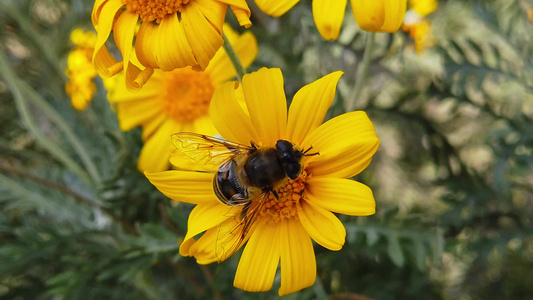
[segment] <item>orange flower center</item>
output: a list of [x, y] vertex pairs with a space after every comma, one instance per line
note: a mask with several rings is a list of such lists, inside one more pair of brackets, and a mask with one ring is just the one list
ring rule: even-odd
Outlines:
[[177, 12], [181, 12], [182, 8], [191, 0], [122, 0], [122, 1], [126, 7], [126, 10], [134, 14], [138, 14], [144, 22], [151, 22], [155, 20], [159, 23], [165, 16], [176, 13]]
[[288, 219], [293, 217], [298, 218], [296, 205], [302, 197], [305, 187], [305, 179], [308, 174], [304, 171], [297, 179], [293, 180], [287, 178], [281, 183], [276, 186], [275, 190], [278, 196], [277, 200], [271, 192], [269, 198], [263, 207], [260, 213], [262, 217], [267, 218], [267, 222], [278, 223], [284, 219]]
[[185, 68], [163, 73], [165, 77], [163, 81], [162, 94], [164, 109], [168, 116], [180, 122], [184, 122], [191, 121], [208, 114], [209, 105], [214, 91], [214, 87], [210, 75], [204, 72], [196, 72], [189, 68]]

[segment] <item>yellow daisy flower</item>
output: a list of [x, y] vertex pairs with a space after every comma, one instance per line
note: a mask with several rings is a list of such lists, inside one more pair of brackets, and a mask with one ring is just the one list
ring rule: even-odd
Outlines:
[[[242, 26], [248, 27], [252, 24], [249, 19], [250, 11], [245, 0], [178, 0], [172, 1], [150, 0], [96, 0], [94, 6], [92, 14], [92, 22], [98, 34], [93, 60], [99, 74], [103, 77], [111, 77], [124, 69], [126, 76], [126, 86], [130, 89], [140, 89], [150, 77], [155, 69], [161, 69], [165, 71], [191, 66], [196, 70], [203, 70], [208, 67], [209, 62], [223, 43], [222, 34], [222, 29], [228, 5], [232, 10]], [[113, 29], [115, 42], [122, 55], [123, 62], [117, 62], [107, 49], [105, 43]], [[129, 61], [133, 59], [133, 46], [140, 62], [144, 68], [140, 68]]]
[[71, 32], [70, 38], [75, 46], [68, 54], [67, 62], [66, 75], [70, 81], [65, 84], [66, 93], [70, 96], [73, 107], [78, 110], [84, 110], [89, 102], [91, 102], [93, 95], [96, 90], [96, 86], [93, 81], [97, 74], [96, 71], [91, 62], [91, 58], [93, 54], [96, 37], [93, 31], [84, 31], [78, 28]]
[[[206, 264], [227, 259], [239, 247], [246, 242], [234, 280], [234, 286], [247, 291], [265, 291], [271, 288], [277, 268], [281, 265], [281, 286], [278, 292], [283, 295], [295, 292], [314, 283], [316, 276], [316, 263], [312, 240], [329, 250], [340, 250], [344, 244], [346, 232], [344, 226], [333, 213], [339, 213], [356, 216], [367, 216], [375, 213], [375, 202], [371, 189], [364, 184], [348, 179], [358, 174], [368, 166], [379, 145], [374, 126], [365, 113], [361, 111], [349, 112], [321, 124], [334, 98], [337, 83], [343, 72], [338, 71], [325, 76], [299, 90], [295, 95], [287, 113], [282, 73], [279, 69], [263, 69], [244, 76], [241, 85], [237, 82], [227, 82], [217, 88], [212, 100], [210, 111], [215, 127], [226, 140], [245, 145], [252, 143], [260, 150], [274, 147], [279, 140], [290, 141], [298, 151], [312, 148], [313, 154], [303, 157], [301, 174], [295, 179], [285, 178], [273, 187], [273, 191], [266, 194], [268, 198], [253, 199], [251, 205], [228, 206], [217, 199], [213, 187], [214, 177], [212, 173], [173, 170], [162, 172], [145, 172], [148, 179], [164, 194], [174, 200], [196, 204], [189, 217], [187, 233], [180, 247], [180, 255], [195, 257], [198, 263]], [[255, 220], [248, 228], [243, 228], [243, 221], [253, 208]]]
[[[401, 25], [406, 9], [406, 0], [350, 0], [354, 17], [361, 29], [373, 32], [396, 32]], [[345, 12], [347, 0], [313, 0], [312, 5], [314, 20], [318, 30], [322, 37], [326, 40], [335, 40], [338, 38]], [[270, 15], [277, 17], [282, 15], [294, 6], [300, 0], [256, 0], [255, 2], [261, 10]]]
[[438, 5], [437, 0], [409, 0], [409, 10], [406, 12], [402, 27], [402, 31], [408, 32], [415, 43], [414, 46], [416, 53], [422, 53], [427, 48], [433, 46], [434, 42], [431, 33], [431, 22], [424, 17], [435, 11]]
[[[170, 135], [179, 131], [203, 132], [215, 136], [217, 132], [208, 115], [209, 104], [215, 88], [219, 84], [236, 76], [234, 69], [224, 50], [220, 48], [205, 71], [194, 71], [191, 67], [181, 68], [168, 72], [156, 70], [152, 77], [140, 91], [130, 91], [121, 79], [108, 87], [108, 100], [112, 103], [116, 103], [119, 123], [122, 130], [126, 131], [141, 125], [144, 144], [139, 157], [138, 164], [139, 170], [161, 171], [168, 169], [171, 145]], [[249, 32], [240, 35], [231, 29], [230, 25], [224, 25], [224, 32], [232, 44], [242, 63], [245, 68], [251, 64], [257, 55], [258, 49], [255, 37]]]
[[414, 41], [414, 46], [415, 52], [420, 54], [424, 52], [426, 48], [432, 47], [434, 45], [434, 41], [431, 35], [431, 24], [429, 20], [423, 20], [414, 24], [408, 25], [404, 25], [403, 28], [404, 31], [408, 31], [410, 36]]

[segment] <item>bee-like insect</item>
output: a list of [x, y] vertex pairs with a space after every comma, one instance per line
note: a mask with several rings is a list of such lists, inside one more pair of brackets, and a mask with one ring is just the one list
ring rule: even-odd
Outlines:
[[240, 236], [228, 256], [238, 249], [256, 218], [263, 205], [271, 193], [278, 200], [274, 187], [283, 180], [287, 178], [294, 179], [298, 178], [302, 171], [302, 161], [304, 156], [320, 155], [318, 152], [309, 154], [310, 148], [304, 151], [298, 149], [288, 140], [278, 140], [274, 147], [258, 147], [252, 142], [248, 146], [201, 134], [181, 132], [172, 135], [172, 140], [175, 147], [185, 155], [202, 164], [219, 166], [213, 178], [213, 187], [216, 197], [223, 203], [229, 206], [243, 206], [237, 225], [231, 232], [239, 232]]

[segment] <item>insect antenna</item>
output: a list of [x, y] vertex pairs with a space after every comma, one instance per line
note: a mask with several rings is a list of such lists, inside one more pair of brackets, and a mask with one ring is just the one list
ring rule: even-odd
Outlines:
[[320, 153], [318, 151], [314, 153], [309, 153], [308, 155], [308, 152], [314, 147], [310, 146], [309, 148], [302, 152], [303, 156], [313, 156], [320, 155]]

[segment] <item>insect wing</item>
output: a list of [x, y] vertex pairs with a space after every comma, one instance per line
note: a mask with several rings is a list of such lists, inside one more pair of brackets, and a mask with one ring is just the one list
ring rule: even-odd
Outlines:
[[199, 134], [186, 132], [181, 132], [172, 135], [172, 143], [178, 150], [188, 157], [199, 163], [211, 165], [219, 165], [226, 161], [235, 155], [248, 152], [254, 149], [252, 147], [226, 141], [223, 139], [213, 137]]
[[249, 200], [248, 204], [232, 207], [229, 214], [234, 215], [224, 222], [220, 224], [216, 244], [216, 256], [219, 261], [223, 261], [227, 259], [240, 249], [250, 237], [254, 227], [257, 225], [256, 222], [264, 205], [267, 201], [269, 193], [262, 193], [256, 197]]

